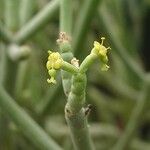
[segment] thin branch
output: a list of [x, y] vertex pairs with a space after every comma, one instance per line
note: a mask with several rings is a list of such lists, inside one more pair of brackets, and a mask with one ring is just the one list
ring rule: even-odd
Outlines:
[[8, 114], [11, 118], [19, 127], [23, 133], [27, 136], [29, 140], [37, 146], [37, 148], [41, 149], [42, 150], [61, 150], [61, 148], [49, 137], [37, 123], [33, 120], [32, 119], [16, 102], [8, 95], [2, 87], [0, 87], [0, 106], [3, 111]]
[[26, 25], [22, 27], [20, 31], [17, 32], [15, 37], [14, 41], [18, 43], [22, 43], [24, 42], [31, 36], [35, 33], [41, 28], [48, 23], [48, 22], [54, 15], [57, 11], [59, 6], [59, 0], [52, 0], [54, 1], [50, 1], [36, 16], [29, 21]]
[[19, 12], [20, 16], [19, 15], [20, 19], [19, 17], [20, 26], [22, 27], [30, 18], [32, 14], [33, 10], [33, 8], [34, 0], [21, 0], [20, 5], [20, 11], [19, 9], [20, 13]]

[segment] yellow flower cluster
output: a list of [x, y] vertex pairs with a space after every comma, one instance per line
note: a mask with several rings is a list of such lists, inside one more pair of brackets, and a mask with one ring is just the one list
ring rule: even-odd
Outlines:
[[94, 41], [94, 47], [91, 52], [91, 53], [95, 54], [99, 57], [102, 64], [101, 69], [102, 71], [106, 71], [110, 68], [109, 67], [107, 64], [108, 61], [107, 52], [108, 49], [112, 49], [110, 47], [106, 48], [103, 44], [103, 41], [106, 39], [103, 37], [101, 38], [102, 42], [100, 43], [96, 41]]
[[60, 69], [62, 65], [63, 61], [63, 59], [62, 59], [60, 54], [58, 52], [54, 52], [48, 51], [49, 57], [48, 55], [48, 60], [46, 64], [46, 66], [48, 70], [48, 72], [51, 78], [46, 80], [48, 81], [46, 82], [56, 84], [56, 79], [55, 81], [56, 74], [56, 70]]

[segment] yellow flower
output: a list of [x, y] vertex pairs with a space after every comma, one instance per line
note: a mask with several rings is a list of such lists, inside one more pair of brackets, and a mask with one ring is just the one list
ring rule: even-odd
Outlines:
[[54, 52], [48, 51], [49, 54], [47, 63], [46, 64], [47, 69], [49, 70], [53, 68], [54, 69], [59, 69], [61, 67], [63, 60], [61, 57], [61, 56], [58, 52]]
[[60, 69], [62, 65], [63, 61], [63, 59], [62, 59], [60, 54], [58, 52], [54, 52], [48, 51], [49, 57], [48, 55], [48, 60], [46, 64], [46, 68], [48, 69], [48, 72], [51, 78], [46, 80], [48, 81], [46, 82], [56, 84], [56, 79], [55, 81], [56, 74], [56, 70]]
[[109, 67], [107, 64], [108, 60], [107, 53], [108, 49], [110, 49], [110, 47], [106, 48], [103, 44], [103, 43], [105, 39], [103, 36], [101, 39], [103, 41], [100, 43], [96, 41], [94, 41], [94, 47], [91, 52], [91, 53], [95, 54], [99, 57], [102, 64], [101, 69], [103, 71], [107, 71]]

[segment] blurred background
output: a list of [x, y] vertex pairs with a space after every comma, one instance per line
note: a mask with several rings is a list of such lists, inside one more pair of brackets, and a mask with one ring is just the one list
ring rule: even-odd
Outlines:
[[[150, 59], [150, 0], [98, 0], [93, 0], [94, 5], [91, 0], [77, 0], [72, 2], [74, 6], [70, 6], [73, 11], [72, 38], [73, 53], [81, 62], [90, 52], [93, 46], [93, 41], [100, 41], [101, 36], [107, 37], [103, 45], [112, 47], [109, 53], [109, 63], [110, 69], [106, 72], [101, 72], [99, 63], [95, 63], [90, 69], [87, 74], [88, 78], [87, 88], [86, 92], [87, 104], [92, 104], [92, 108], [89, 119], [90, 132], [97, 150], [110, 150], [119, 143], [124, 143], [121, 141], [126, 141], [125, 144], [129, 145], [129, 150], [150, 150], [150, 107], [149, 94], [150, 90], [149, 81]], [[48, 75], [45, 65], [47, 60], [47, 50], [59, 51], [56, 41], [59, 34], [59, 0], [0, 0], [0, 78], [1, 86], [4, 86], [6, 90], [16, 103], [30, 115], [45, 131], [48, 134], [65, 150], [71, 150], [73, 149], [68, 128], [64, 116], [64, 108], [66, 100], [61, 83], [60, 73], [58, 73], [56, 85], [50, 85], [46, 82]], [[4, 107], [0, 107], [0, 150], [35, 150], [39, 147], [32, 143], [26, 135], [13, 119], [13, 114], [7, 113]]]

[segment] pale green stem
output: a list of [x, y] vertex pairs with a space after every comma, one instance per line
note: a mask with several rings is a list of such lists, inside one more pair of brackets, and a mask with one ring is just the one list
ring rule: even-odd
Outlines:
[[6, 46], [3, 52], [2, 69], [2, 75], [1, 80], [2, 78], [2, 84], [11, 95], [15, 94], [14, 93], [15, 82], [16, 78], [17, 70], [18, 65], [17, 62], [11, 60], [8, 55], [8, 51], [11, 50], [7, 47]]
[[67, 123], [70, 128], [71, 136], [75, 150], [81, 150], [83, 149], [88, 150], [93, 150], [94, 148], [89, 132], [88, 127], [87, 119], [87, 115], [85, 111], [85, 108], [83, 107], [85, 103], [85, 98], [86, 80], [86, 75], [81, 73], [80, 73], [73, 75], [72, 81], [71, 92], [70, 92], [68, 97], [68, 101], [65, 107], [65, 115]]
[[24, 24], [25, 26], [25, 24], [30, 18], [32, 14], [33, 10], [33, 8], [34, 0], [20, 0], [20, 11], [19, 9], [20, 13], [19, 12], [20, 17], [19, 15], [20, 18], [19, 19], [21, 28]]
[[16, 79], [15, 90], [15, 96], [18, 101], [21, 95], [22, 96], [23, 89], [26, 83], [26, 81], [29, 65], [29, 60], [27, 60], [29, 59], [25, 60], [19, 63], [19, 67], [17, 73]]
[[[14, 61], [9, 57], [8, 52], [9, 51], [11, 51], [11, 49], [8, 44], [8, 48], [6, 45], [2, 53], [3, 57], [2, 58], [2, 66], [1, 70], [2, 69], [1, 79], [2, 85], [0, 86], [4, 86], [4, 87], [11, 96], [13, 96], [15, 87], [16, 76], [17, 72], [18, 63]], [[8, 132], [9, 132], [9, 136], [7, 137], [11, 137], [11, 132], [9, 128], [9, 125], [10, 121], [11, 120], [7, 121], [5, 125], [2, 130], [8, 131], [7, 132], [6, 133], [7, 136], [7, 133]], [[10, 140], [8, 139], [3, 139], [6, 141], [8, 140], [7, 144], [8, 148], [9, 147], [8, 149], [11, 149], [12, 148], [14, 143], [13, 142], [11, 138]], [[15, 30], [11, 29], [9, 30], [13, 31]], [[0, 118], [3, 119], [5, 119], [5, 115], [4, 117], [3, 115], [4, 118]], [[6, 19], [5, 21], [7, 22], [8, 20]], [[6, 138], [5, 136], [4, 138]], [[9, 143], [11, 144], [8, 144]]]
[[65, 117], [69, 127], [70, 127], [70, 131], [72, 140], [75, 150], [94, 150], [94, 147], [92, 142], [91, 139], [88, 126], [87, 117], [86, 115], [85, 117], [85, 113], [84, 110], [80, 110], [78, 113], [71, 115], [67, 113], [66, 113]]
[[[73, 15], [72, 2], [74, 1], [70, 0], [61, 0], [60, 5], [60, 32], [65, 32], [66, 36], [70, 37], [71, 39], [72, 33], [72, 21]], [[60, 48], [60, 52], [61, 50], [63, 60], [68, 61], [66, 62], [71, 62], [71, 60], [73, 57], [71, 44], [69, 40], [68, 41], [64, 41], [64, 40], [59, 44]], [[71, 84], [71, 79], [72, 75], [71, 74], [67, 72], [62, 70], [61, 72], [63, 87], [65, 95], [68, 96], [69, 92], [70, 92]]]
[[15, 32], [17, 30], [18, 26], [18, 8], [19, 8], [18, 6], [19, 0], [7, 0], [3, 1], [5, 2], [5, 23], [7, 28], [13, 32]]
[[3, 41], [8, 43], [12, 41], [12, 36], [11, 35], [5, 28], [0, 21], [0, 40], [4, 40]]
[[63, 61], [62, 67], [61, 68], [66, 71], [72, 74], [74, 74], [78, 73], [78, 68], [67, 62]]
[[81, 64], [79, 69], [81, 73], [85, 73], [93, 63], [96, 59], [97, 57], [97, 55], [93, 54], [88, 55], [86, 58], [85, 58]]
[[[106, 141], [108, 139], [112, 141], [116, 141], [118, 138], [119, 140], [120, 132], [116, 127], [109, 124], [105, 124], [101, 123], [102, 124], [91, 124], [90, 130], [89, 130], [92, 137], [95, 141], [97, 140], [101, 145], [101, 141], [105, 140]], [[65, 138], [69, 136], [69, 132], [68, 128], [64, 125], [60, 123], [57, 122], [51, 122], [51, 121], [47, 124], [46, 128], [47, 132], [51, 135], [59, 140], [65, 139]], [[149, 150], [150, 148], [150, 144], [148, 142], [144, 142], [141, 140], [135, 138], [131, 144], [130, 143], [130, 148], [136, 150]], [[61, 128], [60, 130], [59, 125], [61, 124]], [[108, 146], [110, 148], [111, 148], [109, 144]]]
[[24, 42], [40, 29], [40, 28], [48, 23], [48, 22], [53, 16], [57, 11], [59, 6], [59, 0], [52, 0], [54, 1], [50, 1], [40, 12], [25, 25], [21, 28], [21, 30], [17, 32], [14, 38], [15, 38], [14, 41], [18, 43], [22, 43]]
[[117, 143], [114, 147], [114, 150], [124, 150], [128, 149], [128, 145], [130, 145], [131, 140], [133, 137], [137, 129], [140, 124], [140, 121], [142, 117], [142, 115], [144, 112], [144, 110], [149, 100], [150, 95], [149, 91], [150, 93], [150, 83], [149, 79], [147, 80], [146, 76], [145, 78], [143, 88], [141, 92], [141, 94], [134, 109], [133, 110], [133, 111], [129, 120], [126, 128], [123, 134], [119, 139]]
[[[6, 47], [5, 52], [4, 50], [3, 69], [3, 75], [2, 80], [4, 81], [2, 81], [4, 86], [11, 95], [13, 94], [14, 86], [16, 78], [16, 74], [18, 66], [17, 62], [13, 61], [12, 60], [8, 55], [8, 51], [11, 51], [11, 49], [10, 47]], [[11, 32], [15, 32], [17, 30], [18, 26], [18, 7], [19, 9], [18, 5], [19, 1], [17, 0], [6, 0], [4, 1], [5, 5], [5, 16], [4, 21], [6, 26]]]
[[[67, 62], [71, 62], [71, 60], [73, 57], [73, 55], [71, 51], [72, 50], [71, 45], [69, 41], [63, 41], [63, 42], [59, 44], [60, 49], [62, 58]], [[61, 72], [63, 87], [65, 95], [68, 96], [69, 92], [70, 92], [71, 84], [71, 79], [72, 75], [66, 71], [64, 71], [62, 70]]]
[[73, 42], [74, 40], [73, 44], [73, 48], [74, 54], [76, 56], [80, 54], [80, 51], [82, 47], [85, 40], [86, 34], [89, 28], [90, 23], [93, 17], [96, 12], [99, 5], [100, 0], [87, 0], [85, 1], [84, 1], [83, 5], [80, 10], [78, 19], [77, 20], [77, 24], [74, 26], [76, 27], [74, 33]]
[[[27, 71], [29, 66], [29, 60], [27, 57], [27, 59], [23, 61], [20, 63], [19, 64], [17, 74], [17, 76], [15, 88], [15, 95], [18, 100], [19, 100], [20, 96], [22, 95], [22, 91], [24, 87], [26, 80], [25, 80], [27, 75]], [[33, 4], [33, 0], [21, 0], [20, 3], [20, 8], [19, 12], [20, 10], [19, 17], [20, 17], [19, 19], [21, 28], [27, 21], [28, 21], [32, 14]]]
[[24, 134], [25, 135], [27, 136], [30, 141], [36, 145], [38, 149], [45, 150], [61, 150], [61, 148], [48, 136], [38, 124], [36, 124], [36, 122], [32, 120], [28, 114], [16, 103], [15, 102], [5, 91], [1, 86], [0, 89], [0, 105], [4, 112], [9, 115], [12, 120], [16, 123]]
[[73, 19], [72, 15], [73, 11], [72, 10], [72, 4], [73, 0], [61, 0], [60, 3], [60, 31], [62, 32], [66, 32], [67, 34], [67, 35], [71, 36], [72, 34], [72, 17]]

